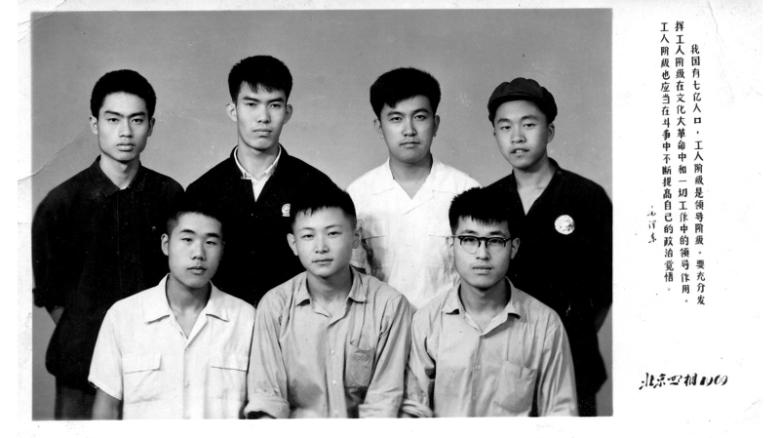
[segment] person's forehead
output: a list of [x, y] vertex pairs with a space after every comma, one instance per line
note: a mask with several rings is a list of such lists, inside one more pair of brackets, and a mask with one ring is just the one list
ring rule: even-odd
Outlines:
[[125, 109], [128, 107], [135, 112], [141, 112], [148, 113], [145, 100], [139, 96], [135, 94], [123, 91], [118, 91], [107, 94], [104, 98], [99, 111], [112, 111], [120, 108]]
[[416, 95], [400, 100], [392, 107], [387, 104], [383, 105], [382, 113], [397, 112], [414, 112], [424, 110], [430, 112], [432, 111], [432, 107], [429, 98], [423, 95]]
[[200, 234], [207, 234], [214, 233], [221, 234], [221, 222], [215, 218], [196, 212], [185, 212], [180, 215], [176, 225], [174, 228], [174, 232], [180, 232], [184, 230], [190, 230]]
[[245, 81], [239, 86], [238, 97], [261, 97], [267, 99], [273, 99], [277, 98], [286, 99], [286, 96], [283, 90], [270, 88], [260, 83], [254, 85]]
[[337, 225], [347, 225], [351, 223], [342, 209], [337, 207], [325, 207], [312, 212], [312, 211], [299, 211], [295, 219], [295, 228], [314, 227], [325, 227]]
[[521, 100], [511, 100], [501, 103], [496, 110], [496, 119], [509, 116], [516, 117], [523, 117], [527, 116], [544, 117], [544, 114], [536, 103], [530, 100], [523, 99]]
[[475, 219], [471, 217], [461, 217], [458, 222], [457, 232], [461, 232], [467, 230], [474, 232], [481, 235], [487, 235], [499, 233], [504, 234], [509, 234], [509, 225], [507, 221], [499, 222], [486, 222]]

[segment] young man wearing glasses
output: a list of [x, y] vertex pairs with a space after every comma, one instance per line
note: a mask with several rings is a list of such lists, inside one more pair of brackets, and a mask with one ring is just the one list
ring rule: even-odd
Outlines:
[[407, 368], [405, 397], [401, 415], [413, 417], [448, 416], [486, 416], [577, 415], [577, 402], [573, 367], [567, 335], [559, 317], [553, 310], [515, 287], [506, 277], [510, 262], [520, 243], [510, 230], [510, 210], [489, 190], [476, 188], [467, 191], [454, 198], [449, 211], [450, 226], [454, 235], [450, 238], [456, 270], [460, 277], [460, 284], [432, 301], [414, 314], [412, 325], [412, 346]]

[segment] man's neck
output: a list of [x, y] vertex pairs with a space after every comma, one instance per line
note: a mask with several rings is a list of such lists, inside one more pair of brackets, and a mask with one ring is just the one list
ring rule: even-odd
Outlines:
[[492, 318], [503, 310], [507, 303], [509, 298], [509, 288], [506, 281], [504, 279], [487, 289], [478, 289], [462, 281], [459, 290], [459, 296], [466, 312], [471, 315], [486, 317]]
[[281, 146], [277, 143], [275, 146], [264, 150], [258, 150], [239, 144], [237, 148], [237, 157], [243, 168], [256, 179], [260, 179], [265, 171], [271, 166], [280, 152]]
[[410, 164], [397, 161], [390, 158], [389, 165], [393, 178], [406, 192], [411, 199], [422, 186], [430, 173], [432, 168], [432, 155], [428, 154], [427, 158], [417, 163]]
[[206, 304], [210, 296], [211, 287], [210, 283], [201, 288], [194, 289], [187, 287], [174, 279], [169, 274], [165, 288], [168, 302], [174, 312], [194, 312], [199, 313]]
[[541, 189], [545, 188], [554, 175], [554, 169], [552, 164], [546, 155], [533, 166], [527, 169], [521, 169], [515, 168], [513, 171], [518, 190], [529, 188]]
[[307, 288], [313, 300], [318, 303], [322, 303], [327, 306], [333, 303], [342, 302], [346, 300], [352, 285], [352, 278], [351, 269], [347, 268], [327, 278], [320, 277], [307, 271]]
[[99, 161], [99, 167], [101, 170], [112, 182], [116, 186], [120, 189], [124, 189], [128, 187], [136, 175], [140, 166], [140, 160], [137, 159], [126, 163], [116, 161], [102, 154]]

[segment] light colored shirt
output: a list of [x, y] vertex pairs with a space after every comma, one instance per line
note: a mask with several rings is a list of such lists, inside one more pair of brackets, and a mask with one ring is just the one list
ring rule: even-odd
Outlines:
[[260, 178], [256, 178], [243, 167], [238, 158], [237, 152], [238, 146], [233, 151], [233, 156], [237, 166], [241, 173], [241, 178], [245, 180], [250, 180], [252, 185], [254, 199], [257, 200], [265, 185], [277, 167], [281, 154], [281, 147], [280, 147], [276, 157], [272, 163], [262, 174]]
[[212, 285], [209, 300], [198, 316], [190, 334], [186, 336], [177, 322], [168, 303], [165, 291], [167, 275], [158, 285], [118, 301], [108, 311], [102, 324], [95, 347], [88, 380], [103, 392], [122, 401], [122, 415], [123, 419], [144, 418], [238, 418], [246, 399], [246, 377], [252, 332], [254, 308], [244, 301], [222, 292]]
[[397, 417], [403, 397], [404, 372], [409, 349], [410, 306], [403, 296], [383, 282], [352, 269], [353, 281], [343, 313], [331, 315], [314, 305], [307, 289], [306, 272], [271, 290], [261, 300], [257, 308], [248, 379], [248, 402], [245, 414], [262, 412], [277, 418], [296, 417]]
[[446, 238], [452, 234], [449, 226], [448, 213], [452, 199], [460, 193], [479, 184], [466, 174], [434, 159], [430, 174], [412, 199], [393, 178], [388, 161], [363, 175], [350, 184], [347, 190], [354, 202], [361, 231], [361, 247], [353, 252], [352, 264], [363, 269], [368, 273], [388, 283], [405, 295], [414, 308], [420, 308], [432, 298], [456, 286], [460, 277], [455, 273], [451, 250]]
[[484, 416], [577, 415], [577, 403], [574, 373], [567, 335], [557, 314], [539, 301], [514, 287], [507, 281], [511, 288], [511, 297], [504, 309], [482, 331], [465, 311], [460, 299], [457, 287], [434, 300], [414, 315], [412, 325], [412, 346], [407, 373], [406, 393], [402, 411], [413, 416]]

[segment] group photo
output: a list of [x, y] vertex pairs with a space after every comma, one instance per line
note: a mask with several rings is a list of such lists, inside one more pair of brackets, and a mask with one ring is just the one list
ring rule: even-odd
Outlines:
[[612, 416], [613, 408], [612, 12], [608, 9], [404, 10], [62, 12], [34, 13], [31, 18], [31, 161], [28, 263], [21, 263], [21, 283], [32, 304], [32, 420], [364, 418], [551, 416]]

